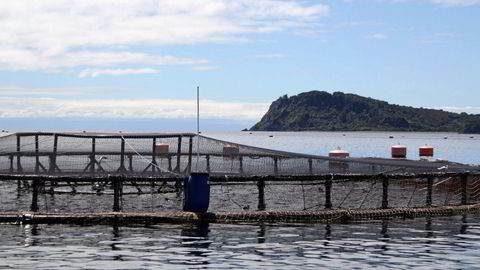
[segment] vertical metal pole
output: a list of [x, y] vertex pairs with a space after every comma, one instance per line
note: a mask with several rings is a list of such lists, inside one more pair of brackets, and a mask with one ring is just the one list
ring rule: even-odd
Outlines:
[[154, 136], [152, 144], [152, 175], [155, 175], [157, 162], [156, 161], [156, 139]]
[[125, 141], [123, 137], [121, 139], [121, 145], [120, 162], [120, 166], [118, 170], [118, 171], [122, 171], [122, 172], [126, 171], [125, 164], [124, 165], [125, 159]]
[[172, 171], [172, 157], [169, 153], [168, 155], [168, 159], [167, 157], [168, 161], [168, 170], [171, 171]]
[[384, 175], [383, 174], [382, 179], [383, 194], [382, 199], [382, 208], [384, 209], [388, 208], [388, 193], [389, 181], [388, 176]]
[[331, 194], [332, 190], [332, 186], [333, 182], [332, 178], [327, 178], [325, 182], [325, 208], [327, 209], [331, 209], [332, 207]]
[[9, 155], [10, 165], [9, 173], [12, 174], [13, 174], [14, 170], [14, 157], [13, 155]]
[[309, 174], [313, 174], [313, 163], [312, 159], [308, 159], [309, 170]]
[[177, 160], [176, 171], [179, 172], [180, 172], [181, 168], [180, 167], [181, 151], [182, 141], [182, 136], [179, 136], [178, 138], [177, 155]]
[[132, 172], [133, 172], [133, 157], [130, 153], [130, 155], [128, 155], [129, 161], [129, 171]]
[[39, 208], [38, 207], [38, 198], [39, 184], [39, 180], [37, 179], [33, 179], [32, 188], [32, 200], [30, 210], [33, 212], [37, 212]]
[[206, 167], [207, 165], [206, 169], [209, 174], [211, 170], [210, 169], [210, 155], [207, 154], [206, 157]]
[[461, 204], [463, 205], [467, 205], [468, 203], [468, 175], [469, 174], [465, 173], [461, 175]]
[[92, 150], [90, 158], [91, 165], [90, 166], [90, 172], [93, 177], [95, 175], [95, 171], [96, 149], [96, 139], [94, 138], [92, 138]]
[[189, 147], [188, 164], [188, 170], [189, 174], [191, 172], [192, 162], [193, 145], [193, 138], [191, 135], [189, 138]]
[[243, 166], [243, 156], [239, 156], [239, 170], [240, 174], [243, 174], [244, 173]]
[[273, 160], [274, 158], [274, 174], [277, 175], [278, 173], [278, 157], [274, 157]]
[[432, 202], [433, 186], [434, 179], [433, 176], [429, 176], [427, 179], [427, 189], [426, 206], [428, 207], [432, 206]]
[[258, 180], [257, 184], [258, 190], [258, 210], [260, 211], [264, 211], [266, 208], [264, 191], [265, 185], [265, 183], [263, 179], [259, 180]]
[[50, 156], [50, 165], [49, 172], [52, 174], [54, 174], [56, 169], [57, 148], [58, 148], [58, 135], [56, 134], [54, 134], [54, 142], [52, 154]]
[[40, 165], [39, 156], [39, 138], [38, 134], [36, 135], [35, 136], [35, 174], [38, 174], [39, 172], [39, 163]]
[[200, 111], [199, 94], [199, 86], [197, 86], [197, 156], [196, 169], [194, 169], [198, 172], [199, 161], [200, 155], [199, 148], [200, 136], [199, 138], [200, 132]]
[[114, 190], [114, 199], [113, 210], [114, 212], [118, 212], [121, 211], [121, 204], [120, 204], [122, 193], [122, 182], [123, 178], [118, 176], [111, 176], [113, 177], [108, 177], [112, 179], [108, 181], [112, 181]]
[[21, 153], [20, 155], [21, 149], [21, 138], [19, 134], [18, 133], [16, 137], [17, 139], [17, 146], [16, 151], [17, 149], [17, 173], [22, 173], [23, 171], [21, 164]]

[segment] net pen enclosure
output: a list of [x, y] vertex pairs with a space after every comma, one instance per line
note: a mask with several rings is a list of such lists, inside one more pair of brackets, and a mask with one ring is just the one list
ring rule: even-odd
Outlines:
[[[315, 222], [327, 220], [341, 220], [457, 214], [480, 209], [480, 167], [446, 161], [346, 157], [342, 158], [294, 153], [256, 147], [224, 141], [191, 133], [71, 133], [23, 132], [0, 137], [0, 222], [73, 222], [77, 223], [94, 222], [195, 222], [202, 221], [227, 222], [248, 221]], [[184, 211], [185, 197], [196, 197], [196, 190], [186, 192], [186, 178], [199, 173], [208, 175], [208, 210], [203, 213]]]

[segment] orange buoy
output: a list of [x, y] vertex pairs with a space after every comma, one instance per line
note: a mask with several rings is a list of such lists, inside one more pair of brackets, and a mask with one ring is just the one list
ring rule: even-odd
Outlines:
[[329, 152], [329, 157], [342, 158], [350, 157], [348, 156], [350, 155], [348, 151], [338, 148], [335, 150], [333, 150]]
[[392, 158], [406, 158], [407, 154], [407, 148], [406, 146], [397, 144], [398, 145], [393, 145], [391, 148], [391, 152]]
[[424, 146], [419, 147], [419, 156], [422, 157], [433, 157], [434, 155], [434, 147], [426, 145]]
[[169, 153], [169, 145], [167, 144], [162, 144], [158, 143], [154, 145], [154, 150], [155, 154], [164, 154]]

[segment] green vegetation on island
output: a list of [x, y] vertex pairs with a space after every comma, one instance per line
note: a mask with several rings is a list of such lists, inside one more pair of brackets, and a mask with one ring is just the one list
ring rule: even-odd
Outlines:
[[480, 133], [480, 115], [447, 112], [442, 110], [419, 108], [389, 104], [387, 102], [352, 94], [347, 94], [340, 92], [329, 93], [322, 91], [311, 91], [289, 97], [284, 95], [272, 103], [267, 113], [262, 117], [261, 121], [254, 125], [250, 130], [255, 131], [375, 131], [425, 131], [471, 133]]

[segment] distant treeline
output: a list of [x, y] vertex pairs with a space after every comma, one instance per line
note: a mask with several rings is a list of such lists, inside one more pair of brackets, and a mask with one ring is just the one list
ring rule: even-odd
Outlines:
[[311, 91], [289, 97], [284, 95], [272, 103], [267, 113], [262, 117], [261, 121], [254, 125], [250, 130], [261, 131], [302, 131], [306, 130], [323, 131], [425, 131], [471, 133], [480, 133], [480, 115], [475, 115], [464, 113], [453, 113], [440, 110], [410, 107], [390, 104], [386, 102], [357, 95], [338, 92], [332, 94], [322, 91]]

